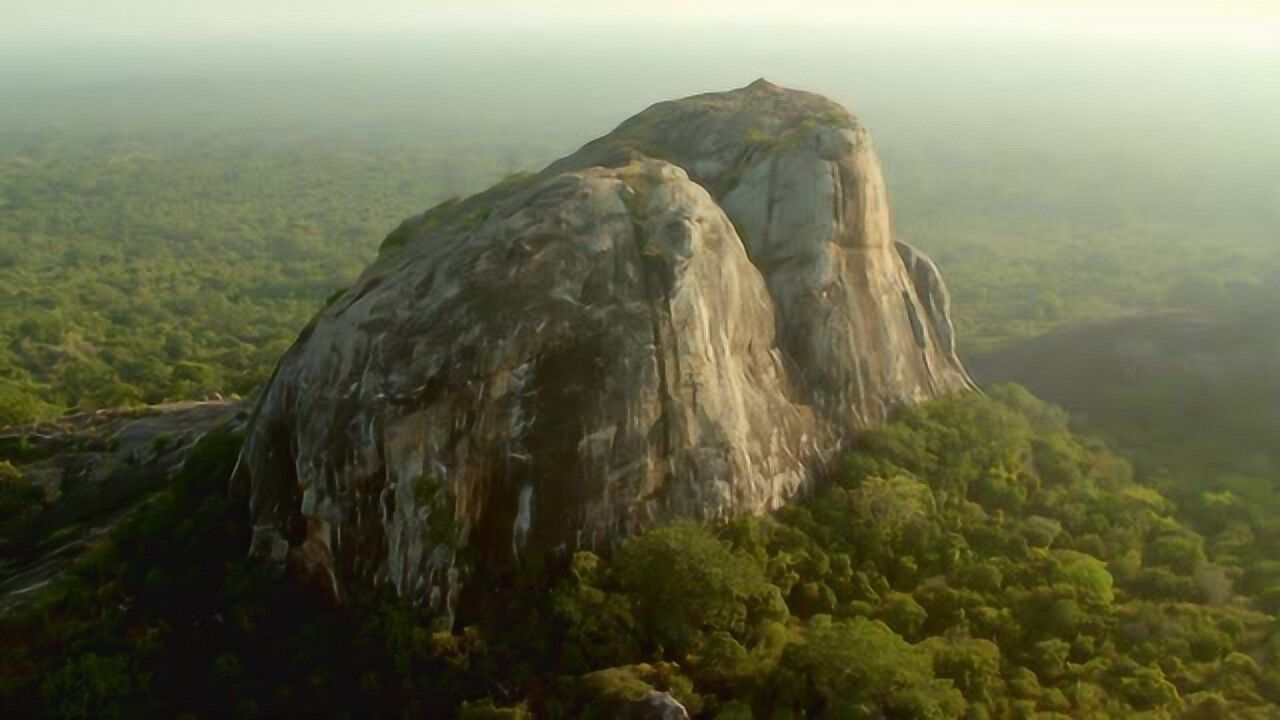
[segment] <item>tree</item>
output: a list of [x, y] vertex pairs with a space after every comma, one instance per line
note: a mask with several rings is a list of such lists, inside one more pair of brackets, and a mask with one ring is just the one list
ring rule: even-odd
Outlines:
[[33, 388], [21, 386], [11, 382], [0, 381], [0, 428], [31, 423], [48, 418], [57, 414], [57, 408], [40, 399]]
[[1000, 675], [1002, 657], [999, 646], [988, 640], [963, 637], [933, 637], [921, 644], [932, 656], [934, 672], [937, 677], [951, 680], [968, 700], [991, 704], [1004, 693], [1003, 682]]
[[834, 621], [824, 616], [816, 616], [808, 625], [801, 640], [787, 647], [780, 662], [781, 668], [792, 674], [799, 687], [793, 688], [805, 710], [821, 717], [840, 718], [891, 713], [914, 717], [935, 718], [959, 717], [966, 704], [958, 691], [934, 677], [932, 659], [926, 650], [911, 645], [881, 623], [863, 618]]
[[768, 582], [760, 566], [747, 557], [733, 551], [703, 527], [690, 523], [683, 523], [658, 529], [627, 541], [619, 549], [613, 568], [621, 589], [634, 598], [637, 621], [656, 644], [676, 652], [688, 651], [702, 632], [724, 631], [741, 640], [751, 640], [755, 628], [765, 621], [787, 618], [787, 609], [777, 588]]
[[1096, 558], [1073, 550], [1056, 550], [1053, 557], [1056, 562], [1054, 566], [1054, 580], [1069, 585], [1074, 588], [1082, 599], [1096, 605], [1110, 605], [1114, 598], [1113, 586], [1114, 582], [1104, 563]]
[[42, 685], [42, 693], [51, 707], [56, 708], [58, 716], [72, 720], [98, 718], [124, 718], [132, 715], [126, 704], [134, 692], [135, 686], [128, 660], [122, 657], [105, 657], [89, 653], [70, 661], [48, 677]]

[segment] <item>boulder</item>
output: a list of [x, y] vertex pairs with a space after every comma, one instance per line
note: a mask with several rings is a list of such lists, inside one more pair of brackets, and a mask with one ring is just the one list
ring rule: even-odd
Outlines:
[[528, 553], [599, 547], [655, 523], [681, 518], [710, 519], [770, 511], [808, 488], [843, 442], [904, 405], [974, 387], [957, 356], [946, 291], [936, 268], [923, 254], [892, 241], [884, 181], [866, 130], [843, 108], [819, 96], [758, 81], [745, 88], [657, 104], [537, 174], [513, 178], [471, 198], [448, 202], [402, 223], [358, 281], [320, 313], [281, 360], [257, 407], [236, 478], [250, 498], [255, 554], [308, 569], [340, 597], [351, 588], [382, 582], [451, 616], [463, 581], [474, 563], [506, 568]]

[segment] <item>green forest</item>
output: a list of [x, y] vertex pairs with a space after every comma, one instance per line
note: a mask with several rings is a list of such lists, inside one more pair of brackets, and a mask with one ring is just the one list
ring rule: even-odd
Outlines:
[[519, 166], [516, 158], [493, 151], [470, 156], [420, 140], [346, 134], [336, 142], [322, 133], [299, 137], [284, 132], [180, 134], [176, 136], [53, 133], [34, 131], [0, 135], [0, 405], [0, 425], [27, 422], [67, 411], [246, 393], [268, 376], [276, 359], [327, 296], [352, 281], [373, 256], [381, 237], [400, 219], [452, 194], [473, 189]]
[[864, 436], [818, 494], [774, 515], [714, 525], [676, 524], [627, 539], [607, 557], [582, 550], [565, 561], [528, 562], [514, 577], [476, 578], [475, 588], [504, 583], [505, 593], [479, 592], [450, 631], [402, 601], [366, 599], [337, 610], [244, 559], [249, 533], [243, 501], [225, 493], [239, 441], [225, 434], [206, 436], [176, 483], [150, 500], [29, 609], [0, 619], [6, 642], [0, 657], [0, 696], [22, 712], [60, 717], [391, 715], [476, 718], [611, 718], [622, 704], [646, 689], [668, 690], [699, 718], [837, 718], [1272, 717], [1279, 698], [1280, 576], [1275, 495], [1262, 504], [1227, 491], [1205, 491], [1179, 504], [1140, 481], [1130, 464], [1099, 443], [1070, 433], [1065, 414], [1015, 386], [996, 386], [987, 393], [931, 402]]

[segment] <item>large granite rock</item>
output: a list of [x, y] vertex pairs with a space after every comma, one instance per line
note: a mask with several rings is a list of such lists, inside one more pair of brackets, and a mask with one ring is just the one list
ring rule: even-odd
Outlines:
[[528, 552], [598, 546], [657, 521], [680, 517], [710, 518], [769, 511], [805, 489], [823, 463], [851, 433], [882, 420], [896, 407], [973, 386], [956, 355], [945, 290], [932, 262], [892, 241], [884, 182], [867, 133], [847, 111], [818, 96], [758, 82], [743, 89], [658, 104], [549, 168], [409, 219], [389, 237], [378, 260], [309, 326], [282, 360], [258, 407], [237, 474], [250, 494], [257, 553], [311, 569], [340, 595], [360, 583], [387, 583], [450, 614], [469, 559], [501, 567]]

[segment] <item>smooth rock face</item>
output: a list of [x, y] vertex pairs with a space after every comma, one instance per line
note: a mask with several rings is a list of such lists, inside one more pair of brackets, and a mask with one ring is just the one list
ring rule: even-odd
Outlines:
[[501, 567], [528, 552], [602, 545], [654, 522], [680, 517], [710, 518], [769, 511], [801, 491], [848, 434], [881, 420], [897, 406], [973, 386], [956, 356], [945, 290], [931, 261], [892, 242], [883, 178], [866, 133], [846, 111], [825, 99], [759, 82], [741, 90], [658, 104], [546, 170], [409, 219], [389, 237], [381, 256], [347, 292], [323, 311], [284, 357], [262, 398], [237, 474], [250, 492], [257, 553], [309, 567], [341, 594], [354, 584], [384, 582], [451, 615], [468, 557]]

